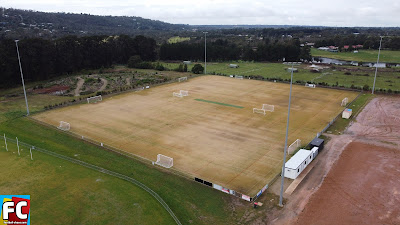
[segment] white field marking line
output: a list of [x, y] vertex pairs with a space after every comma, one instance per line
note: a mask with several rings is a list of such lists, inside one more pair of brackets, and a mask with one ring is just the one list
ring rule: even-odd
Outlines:
[[324, 72], [326, 73], [323, 73], [319, 76], [312, 79], [311, 82], [314, 82], [314, 80], [319, 79], [320, 79], [326, 75], [329, 75], [334, 73]]

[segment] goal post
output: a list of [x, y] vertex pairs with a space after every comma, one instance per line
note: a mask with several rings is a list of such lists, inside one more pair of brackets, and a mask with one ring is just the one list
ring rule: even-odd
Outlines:
[[157, 161], [154, 163], [156, 164], [163, 167], [167, 168], [171, 168], [173, 165], [173, 158], [160, 154], [158, 154], [157, 157]]
[[315, 84], [311, 84], [307, 83], [306, 82], [305, 87], [314, 88], [316, 88], [316, 85]]
[[253, 113], [257, 113], [261, 114], [266, 115], [266, 113], [264, 109], [253, 108]]
[[173, 97], [178, 97], [182, 98], [183, 96], [181, 93], [173, 92]]
[[62, 121], [60, 121], [60, 124], [57, 128], [64, 131], [69, 131], [70, 129], [70, 124], [66, 122]]
[[92, 103], [96, 103], [102, 101], [102, 96], [100, 95], [96, 96], [90, 97], [87, 98], [87, 102], [88, 104]]
[[243, 76], [239, 75], [235, 75], [235, 79], [243, 79]]
[[341, 105], [342, 106], [346, 106], [348, 103], [348, 98], [346, 97], [342, 100]]
[[262, 108], [263, 110], [273, 112], [274, 110], [274, 105], [264, 104], [263, 103]]
[[180, 94], [183, 96], [188, 96], [189, 95], [188, 91], [182, 90], [180, 90]]
[[187, 77], [180, 77], [179, 79], [178, 77], [178, 82], [180, 82], [187, 81]]
[[287, 151], [288, 149], [288, 154], [292, 154], [295, 150], [301, 146], [301, 141], [302, 140], [298, 139], [292, 143], [288, 148]]

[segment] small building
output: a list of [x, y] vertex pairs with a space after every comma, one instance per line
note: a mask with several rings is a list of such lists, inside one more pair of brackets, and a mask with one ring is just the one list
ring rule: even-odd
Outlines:
[[304, 149], [300, 149], [292, 158], [285, 163], [285, 172], [284, 176], [291, 179], [296, 179], [305, 168], [310, 164], [313, 159], [313, 152], [309, 150]]
[[311, 149], [313, 161], [315, 159], [318, 154], [318, 147], [314, 147]]
[[346, 108], [342, 113], [342, 118], [347, 119], [349, 119], [351, 117], [352, 113], [352, 109], [350, 109]]
[[190, 61], [183, 61], [184, 64], [189, 65], [193, 62]]
[[229, 64], [229, 67], [232, 68], [238, 68], [240, 67], [236, 64]]
[[311, 149], [315, 147], [319, 147], [318, 148], [320, 152], [323, 148], [324, 146], [324, 139], [322, 139], [315, 137], [317, 138], [315, 138], [311, 141], [310, 146]]

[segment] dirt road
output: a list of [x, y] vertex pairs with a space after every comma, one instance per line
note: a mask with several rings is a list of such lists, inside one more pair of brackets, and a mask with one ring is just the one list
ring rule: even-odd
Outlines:
[[85, 81], [81, 77], [77, 77], [78, 80], [76, 89], [75, 89], [74, 93], [76, 93], [73, 95], [77, 96], [80, 96], [80, 92], [83, 85]]
[[400, 98], [390, 97], [379, 97], [372, 100], [358, 116], [357, 121], [348, 128], [342, 136], [328, 135], [331, 139], [315, 161], [316, 165], [291, 196], [286, 196], [288, 203], [283, 210], [275, 211], [269, 218], [270, 224], [400, 224], [400, 213], [398, 205], [400, 205], [400, 182], [398, 178], [400, 174], [399, 168], [400, 164]]

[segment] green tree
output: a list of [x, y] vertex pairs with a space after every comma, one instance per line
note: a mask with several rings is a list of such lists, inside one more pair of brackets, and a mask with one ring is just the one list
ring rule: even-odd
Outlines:
[[138, 65], [142, 63], [142, 59], [141, 59], [140, 55], [133, 55], [135, 56], [131, 56], [128, 61], [128, 67], [130, 68], [134, 68], [138, 66]]
[[192, 69], [192, 72], [196, 74], [199, 74], [203, 73], [204, 69], [204, 67], [200, 64], [195, 64]]
[[187, 72], [188, 71], [187, 64], [185, 64], [184, 67], [183, 72]]

